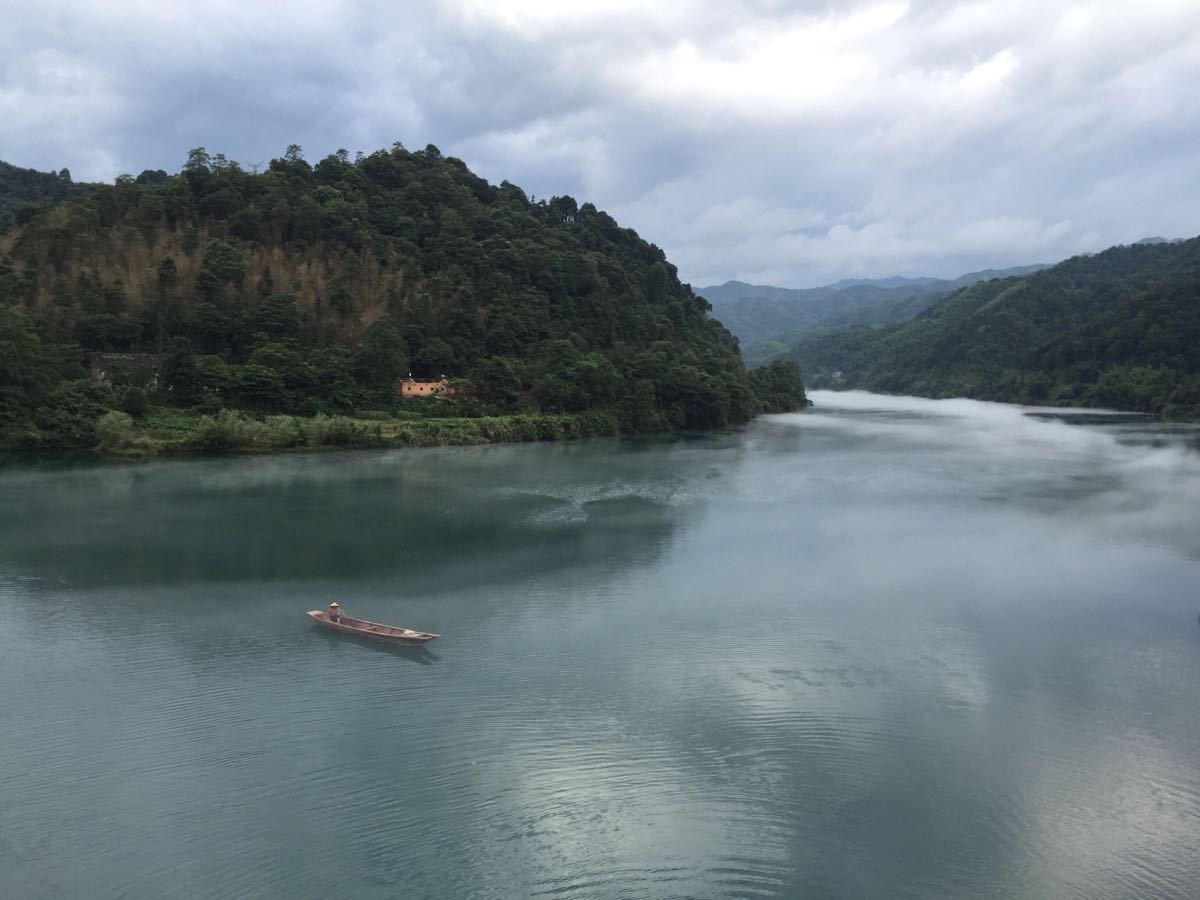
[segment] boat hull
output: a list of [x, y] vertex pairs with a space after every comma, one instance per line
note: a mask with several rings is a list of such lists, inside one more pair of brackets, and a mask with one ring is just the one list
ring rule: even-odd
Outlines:
[[439, 634], [423, 632], [356, 619], [344, 616], [335, 621], [330, 618], [327, 612], [320, 610], [311, 610], [306, 613], [313, 621], [325, 628], [390, 644], [417, 646], [423, 645], [439, 637]]

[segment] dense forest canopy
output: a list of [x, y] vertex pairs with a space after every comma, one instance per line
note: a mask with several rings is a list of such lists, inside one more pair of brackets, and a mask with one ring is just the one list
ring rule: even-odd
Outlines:
[[14, 223], [26, 222], [40, 212], [86, 194], [96, 188], [94, 184], [73, 182], [69, 171], [65, 167], [57, 172], [43, 172], [19, 167], [0, 161], [0, 232]]
[[992, 278], [1027, 274], [1043, 269], [1043, 264], [969, 273], [952, 280], [931, 277], [915, 278], [853, 279], [815, 288], [793, 289], [731, 281], [722, 285], [700, 288], [696, 291], [713, 305], [713, 314], [739, 339], [743, 355], [749, 365], [756, 366], [772, 360], [813, 332], [834, 330], [857, 325], [877, 326], [907, 321], [938, 301], [963, 287]]
[[952, 396], [1038, 404], [1096, 406], [1181, 416], [1200, 416], [1200, 237], [1186, 241], [1141, 243], [1074, 258], [1029, 276], [983, 281], [942, 300], [910, 322], [884, 328], [855, 328], [807, 337], [783, 356], [798, 363], [810, 385], [847, 387], [939, 397]]
[[494, 186], [431, 146], [413, 153], [396, 144], [389, 150], [353, 157], [341, 150], [311, 165], [294, 145], [259, 174], [201, 148], [192, 151], [179, 174], [149, 171], [97, 187], [73, 202], [30, 214], [0, 236], [0, 420], [10, 443], [61, 445], [85, 440], [79, 417], [111, 402], [85, 381], [82, 367], [89, 351], [157, 355], [157, 375], [123, 373], [120, 380], [150, 394], [151, 402], [307, 413], [389, 404], [400, 375], [453, 378], [458, 391], [497, 409], [533, 408], [545, 412], [609, 411], [627, 431], [714, 427], [744, 421], [762, 410], [796, 409], [805, 402], [799, 379], [789, 367], [747, 374], [736, 341], [678, 275], [661, 250], [590, 204], [566, 196], [536, 202], [510, 182]]

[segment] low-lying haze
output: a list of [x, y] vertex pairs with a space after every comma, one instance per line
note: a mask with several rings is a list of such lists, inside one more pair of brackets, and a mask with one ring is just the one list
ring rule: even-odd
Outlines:
[[[1200, 559], [1200, 427], [1188, 424], [1166, 425], [1149, 417], [1098, 410], [1049, 409], [962, 399], [932, 399], [843, 391], [810, 391], [816, 410], [837, 410], [841, 415], [795, 414], [773, 418], [817, 434], [823, 431], [873, 444], [894, 445], [906, 449], [927, 448], [931, 454], [967, 452], [976, 456], [981, 474], [990, 466], [998, 468], [997, 490], [1021, 502], [1098, 530], [1114, 539], [1130, 539], [1167, 547]], [[1046, 479], [1042, 471], [1046, 465], [1073, 467], [1070, 480]], [[1023, 459], [1026, 466], [1014, 468]]]

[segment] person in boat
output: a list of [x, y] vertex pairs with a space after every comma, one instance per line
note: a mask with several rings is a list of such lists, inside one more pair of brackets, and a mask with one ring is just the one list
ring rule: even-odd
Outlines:
[[337, 602], [332, 602], [329, 608], [328, 615], [331, 621], [338, 622], [342, 615], [341, 608]]

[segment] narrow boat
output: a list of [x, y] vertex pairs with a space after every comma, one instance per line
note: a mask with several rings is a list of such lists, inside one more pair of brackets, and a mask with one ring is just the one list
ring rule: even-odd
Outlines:
[[395, 644], [422, 645], [439, 637], [439, 634], [417, 631], [400, 627], [385, 625], [342, 615], [336, 621], [330, 618], [328, 612], [321, 610], [310, 610], [306, 614], [320, 625], [330, 629]]

